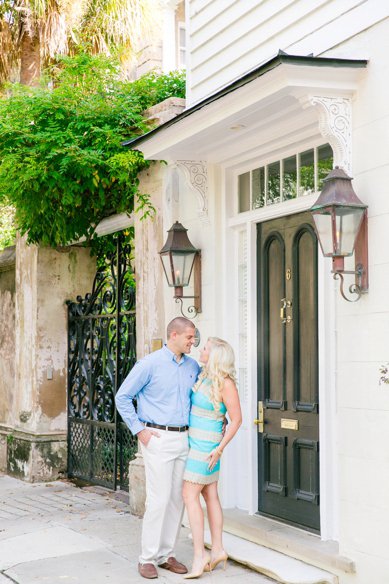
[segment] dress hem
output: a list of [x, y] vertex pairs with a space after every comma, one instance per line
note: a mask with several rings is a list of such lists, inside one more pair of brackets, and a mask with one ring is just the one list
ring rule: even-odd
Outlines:
[[189, 482], [197, 484], [205, 485], [210, 484], [219, 480], [219, 471], [216, 472], [210, 475], [202, 475], [185, 470], [183, 480]]

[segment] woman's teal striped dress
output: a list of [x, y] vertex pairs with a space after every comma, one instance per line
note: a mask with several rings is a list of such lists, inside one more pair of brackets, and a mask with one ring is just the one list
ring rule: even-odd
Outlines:
[[226, 407], [221, 401], [220, 406], [220, 411], [216, 411], [210, 399], [210, 380], [205, 378], [196, 392], [192, 392], [191, 399], [191, 408], [189, 422], [189, 452], [185, 467], [184, 480], [194, 483], [201, 484], [209, 484], [219, 479], [220, 459], [211, 471], [208, 469], [209, 461], [205, 458], [211, 451], [219, 445], [222, 439], [222, 427], [226, 412]]

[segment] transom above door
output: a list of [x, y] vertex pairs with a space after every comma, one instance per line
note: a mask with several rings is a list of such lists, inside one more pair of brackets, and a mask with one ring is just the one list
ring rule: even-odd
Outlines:
[[313, 194], [322, 188], [323, 180], [333, 168], [333, 153], [330, 144], [324, 144], [274, 161], [238, 175], [238, 214]]
[[258, 225], [257, 243], [258, 263], [258, 413], [256, 422], [258, 427], [259, 512], [318, 531], [320, 527], [319, 495], [318, 337], [317, 314], [317, 241], [309, 212], [306, 212], [265, 222]]

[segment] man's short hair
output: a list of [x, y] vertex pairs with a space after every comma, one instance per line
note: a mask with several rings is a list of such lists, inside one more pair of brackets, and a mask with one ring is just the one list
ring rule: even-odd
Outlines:
[[178, 334], [182, 334], [188, 327], [192, 327], [195, 328], [195, 326], [193, 322], [184, 317], [176, 317], [168, 324], [167, 331], [167, 338], [169, 339], [171, 335], [173, 332], [177, 332]]

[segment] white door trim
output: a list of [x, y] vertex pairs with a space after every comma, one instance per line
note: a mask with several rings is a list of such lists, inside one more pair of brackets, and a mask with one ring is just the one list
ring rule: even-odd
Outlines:
[[[247, 230], [248, 252], [247, 264], [248, 268], [248, 360], [247, 364], [248, 380], [248, 390], [247, 403], [243, 405], [243, 427], [246, 431], [246, 442], [248, 467], [247, 510], [251, 515], [258, 511], [258, 471], [257, 428], [252, 422], [257, 416], [257, 295], [256, 285], [257, 277], [256, 224], [271, 219], [308, 210], [316, 199], [318, 193], [236, 216], [234, 205], [236, 194], [234, 172], [226, 168], [223, 173], [224, 265], [229, 268], [224, 270], [224, 290], [234, 290], [237, 277], [237, 231]], [[320, 504], [321, 538], [325, 540], [338, 539], [338, 504], [337, 435], [336, 380], [335, 284], [332, 278], [330, 260], [324, 259], [319, 250], [318, 267], [319, 359], [319, 414], [320, 436]], [[229, 316], [225, 318], [223, 335], [228, 339], [236, 343], [238, 328], [238, 303], [236, 297], [233, 308], [231, 305], [232, 299], [230, 294], [224, 302], [224, 314]], [[223, 507], [235, 507], [237, 495], [233, 485], [223, 491]], [[232, 461], [225, 465], [224, 483], [231, 477]], [[240, 454], [235, 452], [234, 459]]]

